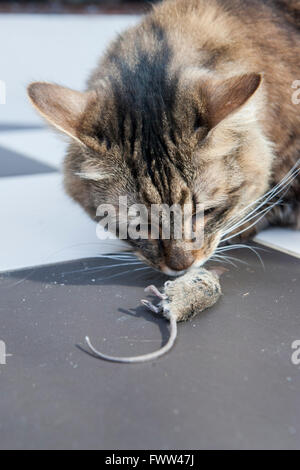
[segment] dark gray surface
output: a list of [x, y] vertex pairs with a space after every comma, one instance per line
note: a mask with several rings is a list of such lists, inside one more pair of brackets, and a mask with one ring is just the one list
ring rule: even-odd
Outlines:
[[[224, 295], [219, 304], [190, 322], [179, 327], [179, 338], [173, 351], [153, 364], [123, 365], [102, 362], [89, 356], [75, 346], [88, 334], [101, 350], [114, 354], [139, 354], [155, 350], [167, 336], [167, 322], [153, 319], [138, 302], [144, 295], [142, 288], [151, 282], [161, 283], [164, 279], [153, 272], [143, 271], [102, 281], [103, 272], [81, 270], [112, 263], [95, 259], [5, 275], [0, 278], [0, 338], [6, 342], [8, 353], [14, 354], [0, 368], [1, 399], [0, 404], [0, 448], [5, 449], [147, 449], [300, 449], [300, 368], [291, 363], [291, 342], [300, 339], [299, 290], [300, 260], [273, 251], [262, 254], [266, 267], [265, 272], [252, 254], [242, 251], [240, 257], [250, 264], [229, 270], [222, 280]], [[120, 271], [116, 267], [109, 275]]]
[[43, 173], [56, 172], [56, 169], [48, 165], [35, 160], [25, 156], [21, 154], [10, 150], [4, 147], [0, 147], [0, 177], [15, 176], [26, 175], [30, 175]]

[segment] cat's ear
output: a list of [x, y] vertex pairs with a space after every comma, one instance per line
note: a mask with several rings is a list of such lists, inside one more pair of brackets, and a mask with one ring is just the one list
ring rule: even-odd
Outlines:
[[209, 123], [212, 128], [216, 126], [231, 114], [239, 110], [254, 94], [260, 86], [262, 82], [262, 75], [257, 73], [250, 73], [244, 75], [236, 76], [223, 81], [211, 82], [207, 85], [208, 107], [208, 115]]
[[84, 139], [80, 129], [80, 124], [85, 111], [88, 105], [95, 97], [96, 92], [92, 91], [88, 92], [80, 92], [54, 84], [42, 82], [34, 82], [27, 87], [28, 95], [33, 105], [37, 110], [49, 123], [62, 132], [68, 135], [74, 139], [82, 143]]

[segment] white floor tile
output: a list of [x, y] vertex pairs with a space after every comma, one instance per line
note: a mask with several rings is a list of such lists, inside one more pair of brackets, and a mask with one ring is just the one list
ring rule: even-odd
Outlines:
[[90, 71], [95, 67], [97, 61], [111, 40], [116, 37], [118, 33], [137, 22], [138, 17], [131, 15], [99, 15], [95, 16], [85, 15], [29, 15], [0, 14], [0, 55], [1, 59], [0, 80], [5, 81], [7, 90], [6, 105], [0, 105], [0, 123], [15, 123], [34, 124], [41, 123], [40, 118], [30, 105], [26, 95], [26, 87], [30, 81], [51, 81], [77, 89], [83, 89]]
[[260, 233], [255, 239], [255, 241], [263, 245], [286, 253], [296, 257], [300, 258], [300, 231], [282, 228], [271, 228]]
[[102, 253], [119, 251], [125, 246], [119, 240], [100, 241], [96, 235], [96, 224], [84, 213], [82, 209], [67, 197], [63, 191], [61, 175], [57, 174], [31, 176], [10, 178], [1, 178], [0, 197], [1, 202], [0, 211], [0, 244], [1, 248], [0, 257], [0, 271], [12, 270], [21, 268], [53, 263], [92, 256]]

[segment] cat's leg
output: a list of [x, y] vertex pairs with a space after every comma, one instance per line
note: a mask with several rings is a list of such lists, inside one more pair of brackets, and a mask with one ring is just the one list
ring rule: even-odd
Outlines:
[[296, 229], [300, 228], [299, 222], [300, 222], [300, 201], [294, 201], [292, 202], [284, 202], [280, 205], [273, 208], [269, 216], [268, 216], [270, 224], [271, 225], [275, 226], [288, 227]]

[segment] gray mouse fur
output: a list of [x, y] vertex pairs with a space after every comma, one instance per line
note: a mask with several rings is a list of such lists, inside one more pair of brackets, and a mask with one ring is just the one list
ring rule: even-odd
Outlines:
[[207, 270], [202, 268], [190, 272], [172, 281], [167, 281], [164, 286], [161, 294], [155, 286], [149, 286], [145, 291], [155, 295], [161, 299], [161, 302], [156, 306], [147, 301], [143, 301], [143, 304], [156, 313], [162, 313], [165, 317], [169, 318], [170, 314], [174, 315], [178, 322], [186, 321], [204, 310], [213, 306], [219, 299], [222, 293], [219, 278], [224, 269], [217, 269]]

